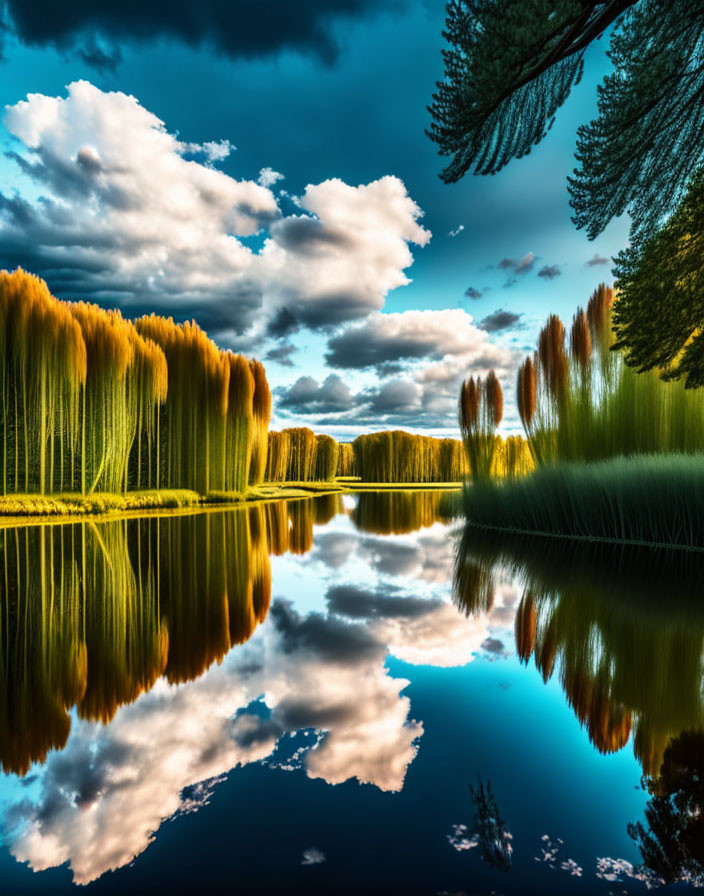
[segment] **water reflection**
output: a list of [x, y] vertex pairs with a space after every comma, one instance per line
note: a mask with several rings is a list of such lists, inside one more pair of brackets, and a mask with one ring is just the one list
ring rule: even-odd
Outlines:
[[629, 825], [629, 832], [641, 851], [644, 865], [634, 868], [628, 862], [607, 872], [636, 878], [651, 886], [680, 880], [704, 885], [704, 634], [704, 552], [656, 550], [595, 543], [579, 543], [481, 531], [468, 526], [457, 551], [454, 580], [454, 600], [469, 615], [490, 611], [498, 583], [505, 577], [522, 582], [523, 593], [515, 617], [515, 651], [524, 663], [533, 662], [545, 681], [557, 675], [568, 702], [596, 748], [604, 755], [624, 748], [631, 739], [651, 797], [646, 810], [646, 822]]
[[[276, 768], [302, 768], [309, 777], [335, 784], [354, 779], [385, 791], [400, 791], [423, 734], [423, 724], [411, 717], [406, 678], [391, 676], [384, 663], [390, 652], [410, 663], [467, 664], [487, 635], [486, 620], [468, 623], [447, 600], [433, 593], [439, 579], [446, 589], [453, 555], [445, 530], [433, 531], [439, 501], [410, 515], [426, 527], [415, 540], [388, 541], [362, 532], [346, 558], [321, 535], [310, 561], [363, 567], [385, 577], [395, 549], [403, 555], [409, 589], [331, 581], [324, 594], [324, 611], [305, 611], [281, 594], [272, 600], [271, 556], [298, 555], [313, 549], [314, 529], [345, 510], [339, 494], [304, 501], [282, 502], [223, 513], [7, 529], [0, 533], [2, 569], [0, 611], [0, 758], [4, 771], [28, 777], [28, 788], [2, 822], [13, 855], [37, 871], [69, 862], [76, 882], [88, 883], [107, 871], [129, 864], [155, 837], [163, 820], [207, 802], [215, 782], [236, 766], [263, 761]], [[363, 515], [388, 520], [394, 496], [386, 495]], [[410, 516], [399, 526], [409, 532]], [[352, 537], [350, 528], [336, 534]]]
[[164, 675], [171, 684], [193, 680], [214, 662], [220, 662], [233, 645], [245, 643], [267, 615], [271, 597], [270, 543], [274, 554], [311, 547], [313, 522], [320, 517], [328, 519], [341, 509], [338, 495], [337, 502], [321, 499], [258, 506], [230, 513], [209, 513], [187, 516], [3, 529], [0, 533], [0, 759], [3, 770], [25, 775], [33, 762], [45, 760], [48, 750], [63, 747], [70, 731], [70, 708], [76, 705], [78, 718], [108, 723], [121, 705], [132, 702]]
[[437, 491], [412, 491], [362, 492], [353, 513], [354, 524], [362, 531], [381, 535], [406, 534], [431, 525], [439, 521], [448, 521], [452, 518], [454, 508], [452, 500], [448, 493]]

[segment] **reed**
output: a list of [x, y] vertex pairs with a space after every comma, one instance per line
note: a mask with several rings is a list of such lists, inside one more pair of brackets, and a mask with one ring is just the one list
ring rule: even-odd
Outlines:
[[314, 477], [316, 481], [332, 481], [335, 477], [338, 465], [339, 446], [335, 439], [328, 435], [318, 435], [316, 438], [316, 456]]
[[249, 480], [250, 484], [260, 484], [264, 479], [266, 469], [269, 421], [271, 414], [271, 395], [264, 367], [259, 361], [251, 360], [250, 367], [254, 382], [253, 411], [253, 436]]
[[574, 316], [568, 339], [564, 325], [552, 314], [540, 335], [537, 353], [519, 368], [517, 383], [517, 402], [519, 411], [536, 463], [541, 465], [562, 461], [593, 461], [618, 456], [675, 452], [698, 453], [704, 446], [704, 394], [699, 390], [688, 390], [680, 383], [663, 382], [656, 370], [640, 373], [625, 364], [622, 352], [616, 349], [612, 324], [617, 300], [610, 288], [601, 284], [590, 297], [586, 310], [578, 309]]
[[455, 599], [466, 614], [490, 612], [493, 602], [481, 580], [508, 575], [526, 586], [515, 617], [516, 650], [523, 662], [533, 662], [545, 680], [554, 676], [560, 681], [569, 703], [597, 749], [607, 754], [623, 748], [633, 732], [633, 749], [646, 775], [658, 772], [669, 740], [684, 731], [703, 730], [701, 650], [704, 622], [700, 599], [704, 552], [645, 548], [591, 541], [578, 543], [509, 533], [483, 532], [469, 525], [460, 541], [456, 560]]
[[485, 381], [471, 377], [466, 380], [461, 388], [459, 407], [459, 423], [469, 463], [472, 480], [476, 483], [488, 481], [492, 475], [497, 444], [496, 430], [503, 417], [503, 396], [501, 387], [495, 374], [492, 370], [487, 376]]
[[106, 311], [93, 304], [62, 302], [52, 297], [43, 281], [18, 269], [14, 273], [0, 272], [0, 325], [2, 425], [2, 494], [123, 493], [133, 489], [187, 488], [203, 494], [216, 490], [245, 492], [250, 478], [259, 483], [263, 477], [271, 396], [262, 364], [220, 350], [194, 322], [176, 326], [172, 320], [151, 315], [131, 324], [117, 311]]
[[511, 482], [481, 483], [464, 493], [466, 518], [473, 526], [538, 533], [565, 538], [590, 539], [699, 548], [701, 544], [701, 494], [704, 487], [704, 455], [671, 454], [667, 455], [643, 455], [590, 463], [558, 463], [538, 468], [533, 475]]
[[336, 477], [353, 477], [357, 475], [355, 462], [354, 449], [352, 443], [343, 442], [339, 444], [338, 463], [336, 473]]
[[291, 446], [290, 432], [285, 431], [269, 431], [265, 478], [266, 482], [286, 482]]

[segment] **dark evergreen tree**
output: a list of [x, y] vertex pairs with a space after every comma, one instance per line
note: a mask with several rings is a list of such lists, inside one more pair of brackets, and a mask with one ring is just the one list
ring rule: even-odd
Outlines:
[[613, 317], [617, 348], [623, 348], [626, 362], [642, 371], [660, 367], [664, 379], [681, 379], [688, 388], [704, 386], [704, 168], [693, 177], [688, 191], [677, 210], [663, 228], [648, 239], [621, 252], [615, 259], [616, 284], [618, 299], [613, 306]]
[[630, 213], [636, 238], [652, 232], [676, 206], [689, 178], [704, 157], [704, 0], [608, 0], [601, 2], [566, 0], [451, 0], [447, 5], [445, 76], [433, 97], [429, 135], [438, 145], [441, 154], [452, 158], [440, 176], [448, 183], [458, 181], [465, 173], [494, 174], [515, 157], [523, 156], [547, 134], [556, 113], [582, 75], [584, 55], [588, 47], [611, 27], [609, 54], [614, 70], [599, 87], [598, 118], [578, 130], [577, 157], [579, 165], [569, 183], [575, 223], [594, 239], [615, 215]]

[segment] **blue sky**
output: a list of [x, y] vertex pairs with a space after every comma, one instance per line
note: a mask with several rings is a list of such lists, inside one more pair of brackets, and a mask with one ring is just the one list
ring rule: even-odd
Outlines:
[[[0, 104], [4, 111], [0, 168], [0, 266], [22, 265], [45, 277], [55, 295], [120, 305], [128, 316], [153, 310], [197, 319], [220, 344], [264, 359], [274, 394], [274, 425], [305, 424], [341, 437], [390, 426], [453, 434], [457, 391], [462, 377], [496, 368], [507, 392], [505, 432], [518, 429], [512, 394], [515, 370], [548, 313], [555, 311], [567, 320], [600, 281], [611, 279], [608, 259], [627, 243], [627, 221], [614, 221], [594, 243], [571, 224], [565, 177], [573, 170], [576, 129], [596, 112], [596, 85], [608, 69], [603, 39], [588, 51], [584, 75], [543, 144], [493, 177], [468, 177], [449, 186], [438, 178], [443, 161], [425, 134], [433, 85], [442, 75], [444, 4], [427, 0], [306, 0], [293, 18], [283, 0], [262, 4], [174, 3], [165, 14], [154, 4], [70, 2], [56, 22], [49, 6], [6, 0]], [[260, 171], [268, 168], [284, 176], [273, 181]]]

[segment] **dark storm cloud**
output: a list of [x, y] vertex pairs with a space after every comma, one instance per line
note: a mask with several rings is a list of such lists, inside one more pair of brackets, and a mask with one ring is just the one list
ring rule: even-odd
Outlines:
[[376, 618], [416, 618], [424, 616], [436, 609], [441, 601], [415, 597], [390, 596], [386, 594], [380, 594], [352, 585], [339, 585], [329, 589], [326, 596], [329, 609], [338, 614], [353, 618], [371, 619]]
[[317, 706], [311, 700], [299, 699], [284, 699], [277, 706], [275, 711], [276, 719], [284, 729], [291, 731], [297, 731], [308, 728], [328, 729], [349, 721], [353, 714], [349, 702], [330, 705]]
[[498, 310], [487, 316], [479, 323], [479, 327], [489, 333], [493, 333], [505, 330], [515, 325], [520, 321], [522, 314], [513, 313], [503, 309]]
[[275, 222], [270, 229], [271, 236], [283, 248], [304, 255], [310, 255], [330, 247], [344, 250], [350, 248], [351, 244], [349, 237], [342, 232], [329, 227], [325, 227], [319, 220], [308, 216], [293, 216]]
[[301, 652], [308, 653], [319, 658], [341, 664], [359, 663], [364, 664], [374, 659], [383, 658], [387, 649], [368, 633], [364, 626], [345, 622], [316, 613], [300, 616], [289, 601], [277, 600], [271, 608], [270, 615], [277, 630], [282, 637], [282, 645], [286, 653]]
[[301, 301], [300, 297], [292, 294], [284, 297], [286, 305], [276, 311], [266, 324], [266, 331], [268, 336], [279, 339], [292, 335], [304, 326], [314, 329], [328, 330], [342, 323], [361, 319], [368, 315], [370, 310], [368, 299], [351, 291], [340, 291], [316, 296], [315, 301]]
[[374, 411], [383, 414], [405, 413], [417, 406], [420, 398], [420, 388], [410, 380], [394, 380], [384, 384], [371, 395], [370, 407]]
[[489, 637], [482, 642], [481, 647], [486, 651], [498, 655], [505, 653], [505, 648], [503, 642], [500, 640], [495, 638]]
[[559, 266], [560, 265], [553, 265], [555, 264], [542, 267], [538, 273], [538, 277], [548, 280], [552, 280], [560, 276], [562, 272]]
[[302, 376], [290, 387], [280, 387], [277, 391], [277, 406], [295, 413], [332, 413], [350, 410], [356, 404], [348, 386], [337, 376], [331, 373], [320, 385], [315, 378], [308, 376]]
[[59, 4], [52, 0], [7, 0], [2, 4], [6, 23], [23, 44], [79, 53], [83, 61], [100, 69], [114, 69], [120, 59], [119, 43], [140, 43], [168, 39], [180, 41], [191, 47], [208, 47], [230, 58], [253, 58], [274, 55], [284, 50], [309, 51], [328, 63], [334, 61], [339, 51], [334, 28], [339, 21], [371, 16], [376, 12], [400, 10], [408, 5], [408, 0], [272, 0], [265, 4], [244, 0], [199, 0], [172, 0], [168, 4], [151, 0], [69, 0]]
[[291, 367], [295, 366], [290, 357], [298, 350], [295, 345], [288, 343], [276, 347], [269, 350], [265, 356], [265, 359], [275, 362], [282, 366]]
[[267, 323], [267, 335], [273, 338], [283, 338], [292, 334], [300, 329], [301, 323], [293, 312], [288, 308], [283, 307], [279, 309]]
[[250, 713], [242, 713], [233, 721], [231, 732], [234, 741], [241, 747], [246, 749], [275, 740], [283, 733], [282, 727], [271, 719], [267, 719]]
[[405, 335], [388, 335], [378, 332], [373, 323], [370, 322], [359, 327], [351, 329], [329, 339], [325, 359], [329, 366], [345, 369], [361, 369], [371, 367], [379, 367], [403, 360], [424, 359], [434, 360], [443, 356], [442, 347], [433, 343], [421, 334]]
[[610, 264], [611, 260], [607, 257], [602, 256], [597, 253], [595, 253], [593, 257], [586, 262], [586, 266], [592, 267], [597, 266], [602, 266]]
[[470, 298], [468, 299], [476, 300], [480, 299], [482, 295], [482, 291], [472, 287], [468, 287], [465, 291], [465, 297]]

